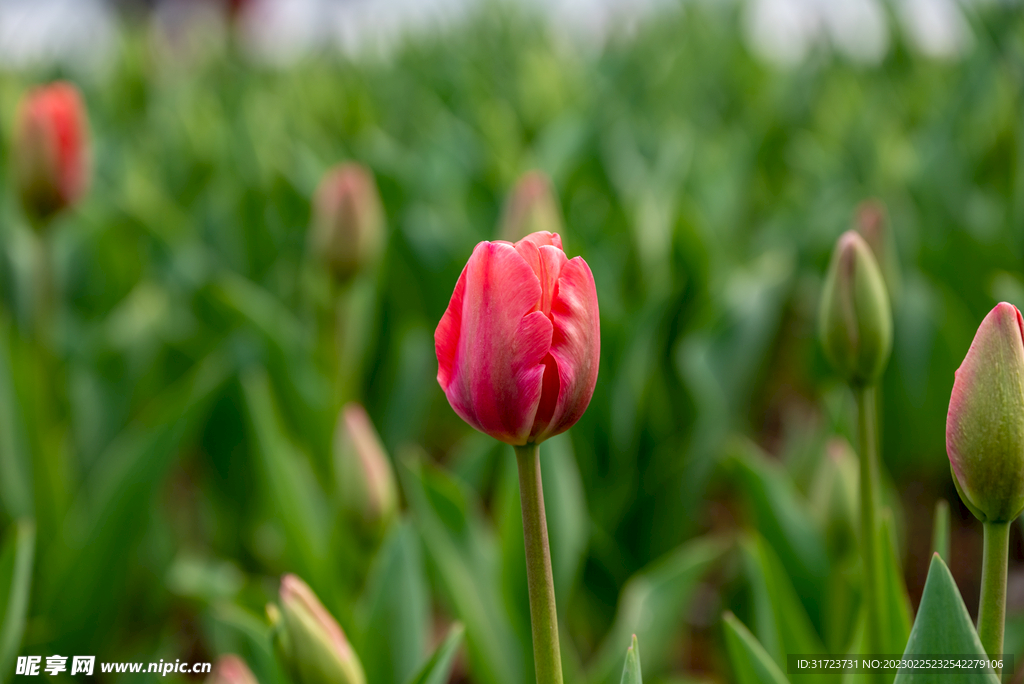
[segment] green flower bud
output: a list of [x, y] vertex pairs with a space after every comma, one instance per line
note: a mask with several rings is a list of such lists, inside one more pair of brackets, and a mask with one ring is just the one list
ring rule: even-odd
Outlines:
[[882, 276], [870, 248], [859, 234], [848, 230], [840, 237], [833, 255], [825, 281], [819, 313], [819, 333], [826, 355], [845, 380], [855, 386], [871, 385], [879, 379], [885, 367], [891, 350], [892, 336], [892, 320], [889, 299]]
[[364, 672], [358, 657], [347, 640], [337, 621], [330, 615], [310, 588], [297, 576], [288, 574], [281, 579], [280, 598], [282, 638], [276, 641], [297, 684], [366, 684]]
[[981, 521], [1008, 522], [1017, 518], [1024, 509], [1024, 321], [1019, 310], [1009, 303], [999, 303], [982, 321], [964, 361], [956, 372], [947, 416], [946, 446], [954, 481], [962, 500]]
[[258, 684], [257, 680], [245, 662], [239, 656], [231, 654], [222, 655], [216, 662], [210, 674], [207, 678], [205, 684]]
[[339, 416], [334, 441], [334, 453], [336, 470], [343, 508], [376, 531], [383, 529], [397, 511], [398, 496], [391, 464], [378, 435], [364, 408], [357, 403], [350, 403], [343, 408]]
[[314, 199], [311, 241], [314, 255], [325, 264], [338, 281], [348, 280], [359, 271], [377, 260], [384, 243], [384, 212], [376, 184], [370, 171], [359, 164], [344, 164], [329, 171], [321, 182]]
[[559, 209], [548, 178], [541, 171], [529, 171], [522, 176], [516, 184], [507, 201], [502, 218], [499, 233], [501, 239], [514, 243], [535, 232], [564, 233]]

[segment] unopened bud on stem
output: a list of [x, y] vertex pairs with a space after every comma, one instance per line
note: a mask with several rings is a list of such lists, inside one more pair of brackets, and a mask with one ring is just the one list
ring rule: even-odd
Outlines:
[[365, 677], [359, 658], [349, 643], [337, 621], [330, 615], [310, 588], [297, 576], [289, 574], [282, 578], [280, 590], [280, 621], [278, 628], [283, 631], [280, 651], [287, 660], [286, 665], [299, 684], [366, 684]]
[[955, 484], [963, 502], [983, 522], [1007, 522], [1015, 520], [1024, 508], [1024, 320], [1015, 306], [1001, 302], [982, 321], [964, 361], [956, 372], [947, 418], [946, 446]]
[[24, 97], [19, 109], [13, 143], [14, 178], [23, 209], [34, 226], [43, 226], [53, 215], [77, 202], [84, 193], [88, 180], [88, 170], [86, 150], [87, 127], [85, 110], [78, 91], [73, 85], [65, 82], [57, 82], [33, 90]]
[[863, 387], [874, 384], [881, 376], [889, 357], [892, 341], [892, 320], [889, 299], [882, 276], [870, 248], [859, 234], [853, 231], [848, 231], [840, 237], [833, 255], [825, 281], [819, 313], [819, 332], [826, 356], [850, 385]]
[[397, 492], [391, 464], [378, 435], [364, 408], [357, 403], [350, 403], [343, 408], [339, 417], [334, 440], [335, 461], [343, 507], [356, 515], [365, 523], [379, 530], [392, 518], [397, 508]]
[[358, 272], [376, 261], [384, 244], [384, 212], [376, 184], [370, 171], [361, 165], [350, 163], [330, 169], [321, 182], [314, 199], [311, 239], [314, 255], [326, 265], [337, 280], [346, 281]]

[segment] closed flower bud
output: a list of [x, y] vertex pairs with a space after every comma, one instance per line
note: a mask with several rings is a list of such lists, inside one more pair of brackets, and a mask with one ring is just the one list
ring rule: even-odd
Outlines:
[[519, 240], [532, 233], [544, 231], [558, 234], [563, 229], [559, 209], [548, 178], [541, 171], [529, 171], [522, 176], [516, 184], [506, 203], [499, 232], [501, 239], [514, 242]]
[[1015, 306], [1001, 302], [983, 320], [963, 362], [956, 372], [946, 422], [946, 447], [955, 483], [963, 501], [981, 521], [1008, 522], [1018, 517], [1024, 507], [1024, 320]]
[[78, 90], [70, 83], [58, 82], [34, 89], [23, 99], [18, 113], [12, 150], [15, 182], [22, 205], [33, 224], [41, 225], [59, 211], [76, 203], [84, 193], [87, 184], [86, 115]]
[[279, 641], [284, 647], [278, 649], [289, 661], [286, 666], [296, 680], [296, 684], [366, 684], [365, 677], [360, 661], [350, 645], [337, 621], [330, 615], [310, 588], [297, 576], [289, 574], [282, 578], [280, 590], [280, 620], [279, 627], [284, 633]]
[[826, 355], [845, 380], [855, 386], [871, 385], [880, 378], [889, 357], [892, 341], [892, 321], [890, 303], [883, 279], [871, 250], [860, 235], [853, 231], [847, 231], [840, 238], [834, 251], [825, 281], [819, 313], [819, 332]]
[[317, 191], [314, 200], [311, 239], [314, 253], [328, 268], [337, 280], [345, 281], [367, 266], [375, 262], [379, 255], [384, 241], [384, 212], [375, 181], [370, 171], [360, 165], [351, 163], [335, 167], [326, 174]]
[[581, 257], [566, 258], [559, 235], [538, 231], [513, 244], [502, 241], [478, 243], [461, 274], [449, 304], [434, 334], [439, 367], [437, 379], [455, 412], [473, 427], [513, 446], [541, 442], [568, 429], [582, 416], [594, 392], [600, 359], [600, 332], [597, 293], [591, 269]]
[[397, 493], [391, 464], [378, 435], [363, 407], [351, 402], [343, 408], [339, 416], [334, 439], [334, 457], [343, 507], [358, 516], [363, 522], [377, 529], [383, 527], [393, 516], [397, 508]]
[[206, 680], [206, 684], [258, 684], [257, 680], [247, 665], [238, 655], [226, 654], [218, 659], [214, 665], [211, 673]]

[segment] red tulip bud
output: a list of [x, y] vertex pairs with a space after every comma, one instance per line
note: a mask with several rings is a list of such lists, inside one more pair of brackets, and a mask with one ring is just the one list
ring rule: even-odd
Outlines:
[[13, 145], [16, 185], [24, 209], [34, 224], [41, 225], [61, 210], [76, 203], [84, 193], [87, 184], [86, 115], [78, 90], [69, 83], [57, 82], [33, 90], [23, 99], [18, 114]]
[[338, 281], [347, 280], [360, 270], [376, 260], [383, 246], [384, 236], [384, 213], [377, 187], [369, 170], [357, 164], [344, 164], [329, 171], [321, 182], [314, 200], [312, 233], [311, 238], [314, 252], [327, 266]]
[[566, 258], [559, 235], [538, 231], [513, 244], [502, 241], [478, 243], [460, 277], [448, 307], [434, 334], [439, 367], [437, 378], [455, 412], [473, 427], [511, 445], [537, 444], [568, 429], [582, 416], [593, 394], [598, 372], [600, 352], [600, 332], [597, 293], [591, 269], [581, 257]]
[[1024, 320], [1015, 306], [1001, 302], [982, 321], [964, 361], [956, 372], [947, 418], [946, 447], [957, 489], [965, 503], [981, 521], [1010, 522], [1024, 510]]
[[246, 664], [238, 655], [226, 654], [218, 659], [214, 665], [211, 673], [206, 680], [206, 684], [258, 684], [257, 680]]
[[529, 171], [520, 178], [509, 197], [504, 212], [499, 233], [502, 239], [514, 242], [523, 238], [532, 233], [545, 231], [558, 234], [562, 229], [560, 213], [548, 178], [541, 171]]

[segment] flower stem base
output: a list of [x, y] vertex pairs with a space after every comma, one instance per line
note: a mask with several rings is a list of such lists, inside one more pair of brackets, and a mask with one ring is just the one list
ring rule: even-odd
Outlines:
[[1010, 522], [984, 522], [982, 579], [980, 594], [978, 620], [978, 633], [980, 641], [986, 652], [991, 658], [997, 658], [1002, 654], [1005, 620], [1009, 534]]

